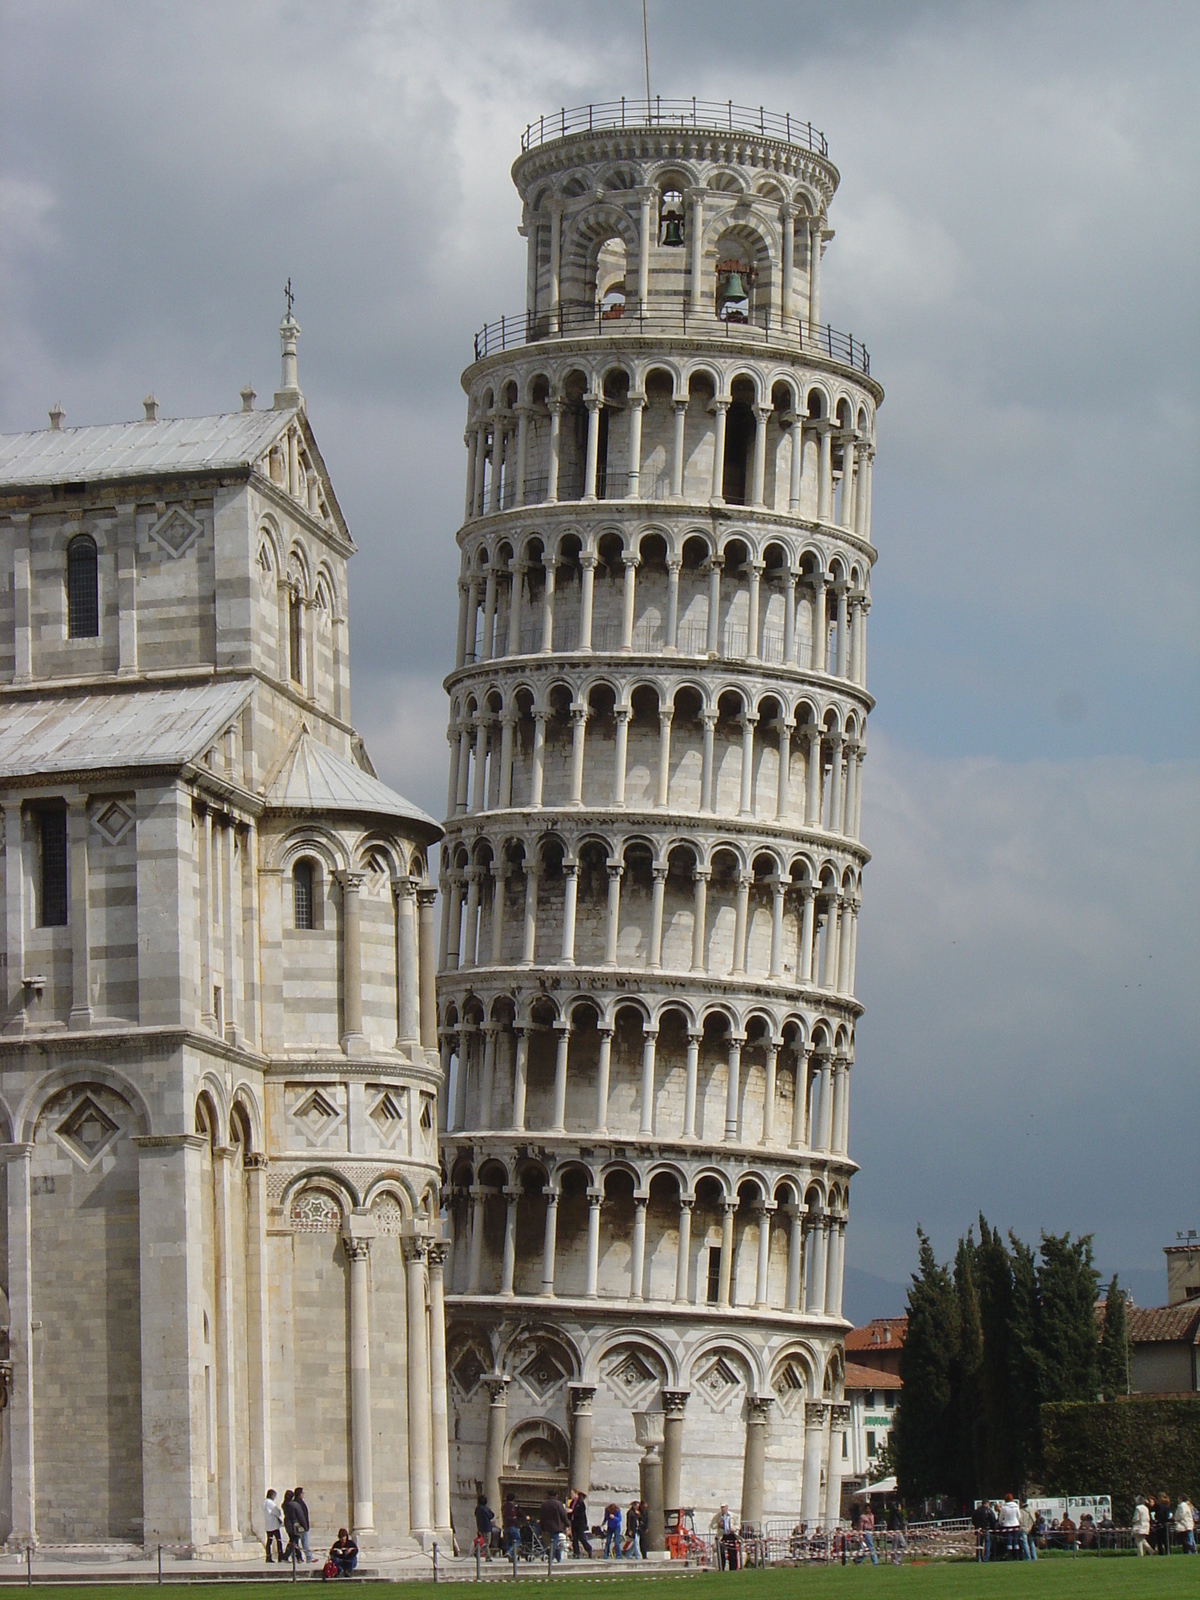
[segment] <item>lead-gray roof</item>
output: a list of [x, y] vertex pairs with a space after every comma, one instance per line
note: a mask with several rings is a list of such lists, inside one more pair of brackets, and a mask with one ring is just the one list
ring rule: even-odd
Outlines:
[[306, 727], [302, 726], [266, 791], [266, 804], [271, 810], [287, 812], [339, 812], [389, 817], [417, 823], [439, 837], [443, 830], [435, 820], [354, 763], [342, 757], [316, 741]]
[[182, 688], [145, 689], [51, 696], [0, 702], [0, 781], [90, 770], [180, 766], [204, 754], [250, 696], [251, 684], [244, 682], [208, 683]]
[[233, 470], [246, 467], [259, 459], [297, 414], [294, 409], [230, 413], [215, 416], [56, 429], [0, 436], [0, 489], [31, 487], [61, 482], [88, 482], [181, 472]]

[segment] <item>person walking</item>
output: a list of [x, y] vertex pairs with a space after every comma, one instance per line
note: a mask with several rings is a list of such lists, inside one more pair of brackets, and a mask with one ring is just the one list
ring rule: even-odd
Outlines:
[[309, 1543], [310, 1520], [309, 1509], [304, 1499], [304, 1490], [299, 1485], [294, 1492], [293, 1505], [297, 1526], [299, 1547], [305, 1562], [311, 1563], [313, 1559]]
[[1036, 1545], [1032, 1537], [1035, 1520], [1027, 1500], [1021, 1503], [1019, 1511], [1019, 1525], [1022, 1560], [1037, 1560], [1037, 1554]]
[[581, 1548], [588, 1558], [592, 1558], [593, 1552], [589, 1537], [589, 1521], [585, 1493], [577, 1489], [570, 1506], [570, 1526], [573, 1558], [581, 1559]]
[[495, 1514], [489, 1506], [486, 1495], [480, 1490], [475, 1509], [476, 1533], [475, 1546], [488, 1561], [492, 1560], [491, 1544], [493, 1527], [495, 1522]]
[[1139, 1496], [1135, 1504], [1131, 1525], [1131, 1532], [1136, 1552], [1139, 1557], [1153, 1554], [1154, 1550], [1150, 1541], [1151, 1529], [1150, 1511], [1144, 1497]]
[[565, 1508], [552, 1489], [540, 1507], [539, 1516], [542, 1538], [546, 1543], [554, 1560], [562, 1561], [565, 1548], [565, 1537], [568, 1524]]
[[907, 1547], [904, 1515], [896, 1502], [892, 1502], [888, 1509], [886, 1523], [888, 1542], [891, 1548], [890, 1560], [897, 1565], [902, 1564], [903, 1554]]
[[603, 1559], [620, 1558], [621, 1515], [619, 1507], [611, 1502], [606, 1505], [602, 1525], [605, 1538], [603, 1553]]
[[506, 1558], [510, 1555], [514, 1543], [519, 1544], [520, 1537], [519, 1526], [519, 1511], [515, 1498], [510, 1492], [503, 1503], [502, 1512], [502, 1552]]
[[860, 1564], [864, 1556], [869, 1554], [872, 1565], [879, 1565], [873, 1537], [875, 1524], [873, 1512], [868, 1501], [862, 1510], [859, 1518], [858, 1531], [861, 1544], [859, 1552], [855, 1556], [855, 1564]]
[[268, 1565], [273, 1561], [272, 1548], [273, 1540], [277, 1550], [279, 1563], [284, 1562], [284, 1554], [281, 1531], [282, 1523], [282, 1511], [276, 1496], [276, 1491], [272, 1488], [267, 1491], [263, 1504], [263, 1511], [265, 1534], [265, 1554]]
[[1159, 1554], [1168, 1556], [1170, 1547], [1171, 1503], [1166, 1493], [1162, 1492], [1157, 1497], [1154, 1505], [1153, 1516], [1154, 1533], [1152, 1543]]
[[997, 1521], [1000, 1538], [999, 1548], [1008, 1559], [1016, 1559], [1019, 1553], [1020, 1512], [1013, 1495], [1009, 1493], [1005, 1497], [1000, 1509]]
[[1196, 1554], [1195, 1531], [1195, 1521], [1192, 1507], [1185, 1496], [1182, 1496], [1174, 1511], [1174, 1530], [1182, 1543], [1185, 1554]]
[[346, 1528], [342, 1527], [338, 1531], [337, 1539], [330, 1548], [329, 1560], [337, 1570], [337, 1576], [348, 1577], [355, 1571], [359, 1552], [358, 1547]]
[[300, 1523], [295, 1504], [295, 1491], [289, 1488], [285, 1492], [281, 1508], [281, 1515], [284, 1529], [288, 1537], [288, 1544], [284, 1556], [284, 1560], [304, 1559], [300, 1541]]

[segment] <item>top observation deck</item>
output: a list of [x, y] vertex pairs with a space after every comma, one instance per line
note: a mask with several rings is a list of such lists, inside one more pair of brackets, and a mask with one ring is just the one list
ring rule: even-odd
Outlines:
[[846, 368], [875, 387], [863, 341], [832, 329], [820, 316], [821, 257], [832, 236], [827, 214], [839, 181], [823, 132], [797, 117], [731, 101], [623, 99], [551, 112], [526, 125], [512, 174], [523, 203], [521, 229], [528, 245], [525, 311], [489, 323], [475, 336], [474, 363], [541, 342], [618, 341], [624, 346], [723, 343], [770, 348], [785, 359], [808, 358]]
[[619, 101], [590, 104], [569, 109], [564, 107], [527, 124], [521, 139], [522, 154], [553, 141], [577, 134], [620, 129], [691, 130], [751, 134], [796, 146], [826, 158], [829, 148], [824, 133], [799, 118], [733, 103], [682, 99], [631, 100], [623, 96]]

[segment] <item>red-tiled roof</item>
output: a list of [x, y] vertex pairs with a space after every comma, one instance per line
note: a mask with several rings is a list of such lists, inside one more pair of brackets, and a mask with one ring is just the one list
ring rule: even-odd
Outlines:
[[881, 1349], [898, 1349], [903, 1346], [907, 1327], [907, 1316], [892, 1318], [876, 1318], [864, 1327], [853, 1329], [845, 1336], [845, 1347], [848, 1352]]
[[889, 1372], [848, 1362], [846, 1366], [845, 1390], [900, 1390], [903, 1385], [899, 1376]]
[[1154, 1308], [1127, 1307], [1126, 1316], [1129, 1337], [1133, 1344], [1164, 1342], [1200, 1344], [1200, 1302], [1192, 1299], [1173, 1306]]

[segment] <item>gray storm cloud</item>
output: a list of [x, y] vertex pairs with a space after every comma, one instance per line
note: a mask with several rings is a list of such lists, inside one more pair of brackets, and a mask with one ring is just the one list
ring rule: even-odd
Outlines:
[[[843, 177], [825, 271], [828, 315], [866, 341], [886, 389], [877, 466], [870, 684], [879, 699], [866, 775], [867, 878], [859, 966], [866, 1005], [855, 1076], [853, 1265], [894, 1281], [909, 1270], [918, 1218], [944, 1251], [980, 1204], [1001, 1224], [1094, 1229], [1103, 1266], [1155, 1272], [1175, 1228], [1200, 1223], [1200, 1192], [1188, 1133], [1197, 1113], [1196, 903], [1198, 664], [1196, 301], [1199, 11], [1193, 5], [744, 5], [731, 29], [727, 6], [650, 0], [652, 75], [661, 91], [787, 108], [825, 128]], [[37, 428], [57, 398], [75, 423], [134, 416], [148, 387], [171, 415], [235, 408], [241, 382], [274, 389], [282, 282], [293, 276], [309, 411], [361, 550], [351, 573], [356, 714], [381, 771], [435, 813], [443, 807], [446, 751], [440, 678], [451, 662], [462, 491], [462, 371], [478, 324], [522, 305], [525, 255], [508, 171], [523, 123], [543, 109], [640, 91], [640, 5], [219, 4], [194, 7], [8, 1], [0, 63], [7, 131], [0, 163], [0, 426]]]

